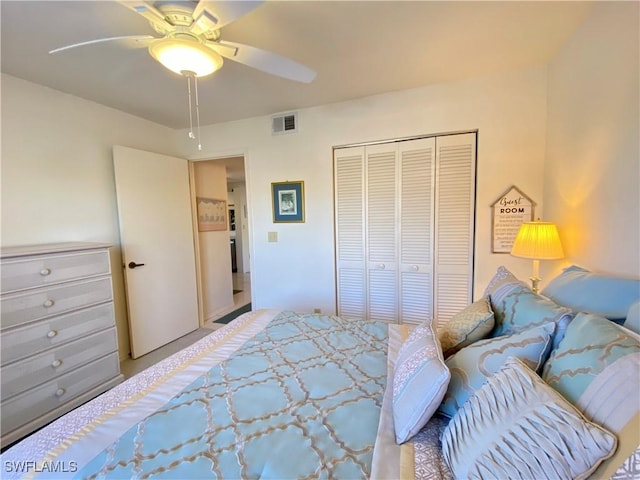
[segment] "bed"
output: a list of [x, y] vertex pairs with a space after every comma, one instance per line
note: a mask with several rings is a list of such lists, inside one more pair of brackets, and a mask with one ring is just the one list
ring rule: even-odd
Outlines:
[[338, 317], [269, 310], [247, 312], [226, 326], [79, 408], [13, 447], [2, 455], [3, 478], [39, 477], [122, 478], [154, 476], [165, 478], [365, 478], [371, 476], [376, 437], [386, 446], [384, 455], [400, 450], [391, 437], [386, 440], [378, 428], [388, 373], [387, 352], [397, 352], [404, 328], [378, 322], [343, 320]]
[[[482, 343], [500, 342], [500, 361], [517, 370], [517, 352], [504, 346], [504, 338], [531, 345], [530, 336], [523, 342], [519, 339], [537, 328], [545, 339], [545, 360], [540, 362], [540, 374], [547, 358], [561, 356], [554, 361], [562, 368], [562, 344], [552, 346], [553, 334], [543, 334], [549, 325], [522, 328], [515, 332], [496, 331], [496, 324], [479, 329], [476, 321], [471, 330], [485, 340], [472, 339], [467, 328], [463, 342], [445, 352], [430, 323], [418, 327], [287, 311], [259, 310], [245, 313], [226, 326], [73, 411], [2, 453], [2, 478], [313, 478], [446, 479], [460, 477], [460, 459], [455, 457], [455, 450], [478, 451], [479, 445], [456, 445], [458, 440], [483, 436], [467, 431], [456, 435], [452, 424], [461, 429], [478, 427], [459, 424], [463, 414], [447, 412], [447, 406], [460, 402], [455, 408], [471, 416], [466, 406], [482, 400], [479, 390], [467, 401], [459, 401], [450, 391], [465, 359], [480, 365], [489, 348]], [[640, 450], [634, 436], [629, 440], [595, 425], [597, 447], [607, 451], [575, 478], [597, 477], [634, 478], [640, 473]], [[483, 311], [503, 308], [514, 282], [499, 271], [483, 302], [475, 302], [463, 319], [476, 318], [479, 304]], [[638, 337], [630, 333], [632, 356], [622, 352], [615, 365], [640, 357]], [[637, 427], [640, 416], [620, 420], [625, 427]], [[636, 363], [624, 368], [637, 377]], [[568, 331], [564, 344], [579, 335]], [[501, 329], [510, 328], [504, 317]], [[499, 374], [510, 375], [504, 366]], [[584, 321], [594, 325], [591, 316]]]

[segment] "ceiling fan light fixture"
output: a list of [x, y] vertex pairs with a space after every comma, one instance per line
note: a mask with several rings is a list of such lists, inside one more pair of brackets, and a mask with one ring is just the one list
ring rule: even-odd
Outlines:
[[223, 61], [222, 57], [214, 51], [208, 48], [196, 40], [189, 40], [172, 37], [167, 37], [152, 43], [149, 47], [149, 54], [155, 59], [168, 69], [183, 76], [185, 71], [198, 77], [202, 77], [210, 74], [221, 68]]

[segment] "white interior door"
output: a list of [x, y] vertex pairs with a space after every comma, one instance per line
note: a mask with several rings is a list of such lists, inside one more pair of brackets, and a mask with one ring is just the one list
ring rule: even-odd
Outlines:
[[199, 327], [193, 230], [188, 165], [187, 160], [115, 145], [113, 151], [115, 176], [129, 318], [132, 357], [137, 358], [194, 330]]

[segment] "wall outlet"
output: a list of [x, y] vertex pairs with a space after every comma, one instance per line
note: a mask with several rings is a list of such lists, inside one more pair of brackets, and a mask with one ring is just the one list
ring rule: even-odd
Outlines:
[[278, 242], [278, 236], [277, 232], [268, 232], [268, 242], [269, 242], [273, 243]]
[[319, 308], [314, 308], [313, 313], [315, 314], [319, 314], [321, 313], [321, 309]]

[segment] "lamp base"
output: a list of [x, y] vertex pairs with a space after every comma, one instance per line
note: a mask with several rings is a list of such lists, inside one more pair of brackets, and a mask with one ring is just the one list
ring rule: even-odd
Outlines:
[[534, 276], [530, 277], [530, 278], [532, 285], [531, 289], [535, 294], [539, 294], [539, 286], [538, 286], [541, 279], [537, 277], [532, 277]]
[[537, 259], [533, 259], [533, 273], [531, 278], [530, 276], [530, 279], [532, 283], [532, 291], [536, 294], [538, 294], [539, 289], [538, 285], [541, 279], [540, 280], [539, 273], [539, 260]]

